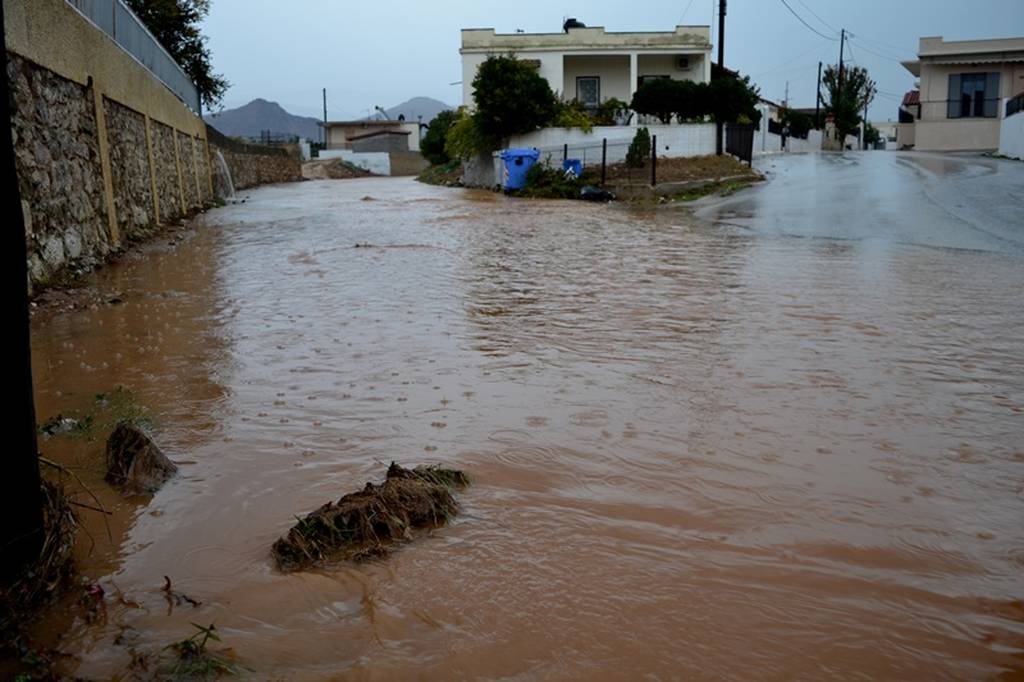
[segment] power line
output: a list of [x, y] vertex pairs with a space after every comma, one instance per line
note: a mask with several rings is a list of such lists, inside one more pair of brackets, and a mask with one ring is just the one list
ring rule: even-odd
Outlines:
[[694, 1], [695, 0], [690, 0], [680, 18], [677, 23], [677, 25], [682, 25], [683, 18], [685, 20], [686, 15], [692, 6]]
[[809, 6], [802, 0], [797, 1], [825, 26], [829, 29], [834, 32], [838, 32], [838, 29], [836, 29], [823, 19]]
[[[903, 60], [869, 49], [861, 43], [858, 43], [858, 49], [862, 49], [870, 54], [898, 63], [902, 63]], [[858, 34], [852, 34], [850, 38], [856, 38], [862, 41], [862, 37]]]
[[824, 42], [819, 42], [815, 46], [784, 62], [768, 70], [752, 75], [752, 79], [773, 73], [786, 66], [798, 60], [815, 51], [820, 51], [825, 44]]
[[830, 41], [838, 41], [838, 38], [832, 37], [820, 32], [808, 23], [790, 6], [786, 0], [779, 0], [803, 25], [816, 34]]
[[868, 41], [870, 43], [878, 45], [898, 51], [916, 55], [915, 51], [902, 46], [898, 46], [866, 37], [861, 34], [856, 34], [859, 39]]

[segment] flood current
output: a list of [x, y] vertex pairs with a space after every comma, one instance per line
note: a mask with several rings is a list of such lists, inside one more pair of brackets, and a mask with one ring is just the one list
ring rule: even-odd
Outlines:
[[[102, 482], [102, 437], [62, 436], [41, 440], [43, 454], [71, 466], [113, 512], [108, 525], [86, 509], [79, 565], [108, 595], [99, 614], [58, 608], [40, 625], [41, 634], [63, 632], [61, 670], [101, 680], [126, 675], [133, 651], [155, 651], [211, 622], [255, 679], [983, 679], [1024, 672], [1024, 265], [1020, 250], [984, 236], [960, 246], [914, 222], [924, 239], [829, 234], [828, 205], [812, 230], [758, 229], [757, 197], [786, 190], [778, 181], [737, 195], [738, 203], [701, 218], [684, 209], [515, 200], [487, 192], [429, 187], [404, 178], [311, 182], [246, 191], [247, 202], [209, 211], [179, 243], [147, 248], [88, 279], [100, 298], [121, 300], [67, 313], [39, 313], [32, 327], [39, 420], [83, 410], [120, 384], [132, 392], [180, 474], [150, 500], [122, 498]], [[383, 476], [389, 463], [439, 462], [465, 470], [473, 479], [453, 524], [422, 535], [384, 560], [285, 575], [274, 569], [268, 548], [301, 515]], [[169, 604], [161, 590], [165, 576], [202, 606]], [[855, 204], [846, 213], [880, 225]]]

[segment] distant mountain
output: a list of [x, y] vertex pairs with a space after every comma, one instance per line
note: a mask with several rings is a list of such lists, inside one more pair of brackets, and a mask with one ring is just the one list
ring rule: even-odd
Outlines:
[[426, 97], [415, 97], [386, 110], [389, 119], [396, 119], [403, 114], [406, 121], [416, 121], [421, 115], [423, 124], [429, 123], [440, 111], [457, 108], [434, 99]]
[[273, 134], [294, 135], [314, 141], [319, 140], [321, 136], [318, 119], [311, 117], [303, 117], [290, 114], [277, 103], [258, 98], [241, 107], [203, 116], [206, 122], [227, 136], [237, 137], [260, 138], [263, 131], [269, 130]]

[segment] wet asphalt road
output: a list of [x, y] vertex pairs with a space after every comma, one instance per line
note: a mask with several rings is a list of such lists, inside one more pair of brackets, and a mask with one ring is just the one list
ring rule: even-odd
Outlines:
[[755, 233], [861, 241], [868, 240], [947, 248], [989, 251], [1024, 256], [1024, 162], [970, 155], [901, 152], [861, 152], [838, 154], [807, 154], [766, 157], [755, 161], [755, 167], [768, 175], [771, 181], [697, 212], [703, 217], [751, 230]]

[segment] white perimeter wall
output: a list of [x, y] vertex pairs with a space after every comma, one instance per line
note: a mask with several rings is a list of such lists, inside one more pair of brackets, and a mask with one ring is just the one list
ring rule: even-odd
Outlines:
[[[782, 152], [782, 136], [763, 130], [755, 131], [753, 151], [754, 155], [777, 153]], [[791, 136], [787, 138], [787, 146], [785, 151], [797, 153], [821, 151], [822, 131], [816, 130], [810, 130], [807, 139], [795, 138]]]
[[[589, 134], [579, 129], [547, 128], [510, 138], [509, 148], [535, 148], [540, 151], [542, 160], [550, 156], [551, 163], [561, 165], [564, 144], [569, 144], [569, 158], [581, 159], [585, 165], [601, 164], [602, 142], [606, 138], [608, 142], [607, 159], [609, 163], [624, 161], [630, 144], [639, 128], [632, 126], [595, 126]], [[665, 125], [659, 124], [646, 126], [651, 136], [657, 136], [658, 155], [665, 157], [685, 157], [715, 154], [715, 124], [695, 124]]]
[[340, 158], [368, 171], [378, 175], [391, 176], [390, 155], [385, 152], [355, 152], [343, 149], [336, 149], [332, 150], [321, 150], [318, 158], [325, 159]]
[[[1024, 112], [1020, 112], [1009, 117], [1003, 118], [1001, 122], [999, 150], [1000, 154], [1014, 158], [1024, 160]], [[1005, 102], [1000, 105], [1005, 113]]]

